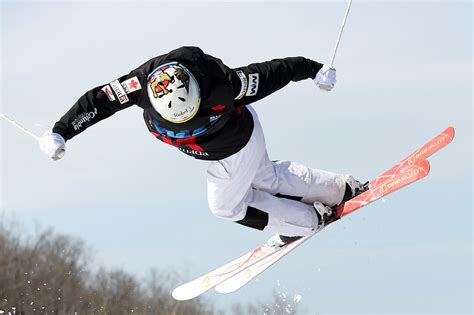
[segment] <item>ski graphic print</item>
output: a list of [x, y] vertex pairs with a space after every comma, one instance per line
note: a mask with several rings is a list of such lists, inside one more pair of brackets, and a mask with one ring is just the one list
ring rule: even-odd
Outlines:
[[175, 300], [188, 300], [196, 297], [204, 293], [210, 289], [232, 277], [241, 271], [264, 258], [273, 254], [279, 250], [279, 249], [264, 244], [250, 252], [196, 279], [182, 285], [173, 290], [172, 295]]
[[[178, 287], [173, 291], [172, 296], [177, 300], [186, 300], [194, 298], [214, 287], [222, 283], [243, 271], [249, 273], [247, 268], [261, 261], [270, 257], [274, 254], [281, 251], [282, 247], [271, 247], [265, 244], [217, 269]], [[369, 187], [373, 189], [380, 186], [385, 182], [391, 181], [398, 174], [404, 172], [405, 168], [418, 163], [424, 164], [424, 159], [428, 157], [451, 142], [454, 137], [454, 127], [449, 127], [406, 158], [381, 175], [373, 181], [369, 183]], [[370, 202], [372, 202], [367, 200], [352, 200], [353, 202], [342, 205], [338, 208], [340, 212], [339, 218]], [[290, 249], [299, 245], [307, 239], [307, 236], [284, 247]], [[225, 291], [223, 285], [219, 286], [219, 291]], [[372, 201], [378, 199], [374, 193]], [[383, 186], [386, 189], [391, 187]]]
[[450, 143], [454, 138], [455, 132], [454, 128], [450, 126], [442, 132], [404, 159], [382, 174], [378, 176], [378, 178], [368, 185], [371, 188], [377, 186], [381, 183], [389, 179], [395, 175], [406, 166], [413, 164], [426, 159], [430, 156], [438, 151]]

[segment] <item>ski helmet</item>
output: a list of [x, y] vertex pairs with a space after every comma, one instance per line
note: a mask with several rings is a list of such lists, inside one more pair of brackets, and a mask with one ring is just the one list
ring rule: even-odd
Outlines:
[[161, 65], [157, 68], [148, 76], [147, 87], [148, 96], [154, 109], [166, 120], [173, 123], [183, 123], [193, 118], [199, 109], [201, 99], [200, 94], [200, 89], [197, 81], [191, 72], [184, 66], [176, 62]]

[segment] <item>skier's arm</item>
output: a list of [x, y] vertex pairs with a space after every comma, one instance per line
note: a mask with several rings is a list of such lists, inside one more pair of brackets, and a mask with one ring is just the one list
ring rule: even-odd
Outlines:
[[139, 78], [132, 72], [117, 79], [108, 84], [99, 86], [85, 93], [61, 118], [54, 126], [52, 132], [61, 135], [66, 141], [72, 138], [94, 124], [104, 119], [109, 117], [118, 111], [129, 107], [137, 103], [141, 93], [141, 87]]
[[245, 67], [235, 68], [232, 77], [232, 81], [234, 89], [235, 102], [236, 106], [241, 106], [249, 104], [259, 100], [282, 88], [292, 81], [298, 81], [310, 78], [314, 79], [319, 71], [324, 65], [314, 61], [303, 57], [288, 57], [290, 58], [276, 59], [265, 62], [251, 64]]

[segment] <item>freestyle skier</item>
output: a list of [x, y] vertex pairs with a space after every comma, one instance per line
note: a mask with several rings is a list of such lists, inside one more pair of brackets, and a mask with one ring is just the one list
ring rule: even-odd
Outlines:
[[214, 215], [252, 228], [278, 233], [274, 239], [277, 244], [282, 245], [299, 237], [313, 234], [320, 229], [333, 214], [333, 207], [355, 196], [368, 188], [350, 176], [314, 169], [289, 161], [269, 161], [263, 131], [255, 111], [250, 105], [287, 85], [291, 81], [298, 81], [310, 78], [322, 89], [330, 91], [336, 83], [336, 70], [328, 66], [303, 57], [283, 58], [231, 69], [219, 59], [204, 53], [199, 47], [182, 47], [148, 61], [126, 75], [86, 92], [54, 126], [52, 131], [45, 133], [40, 140], [40, 148], [53, 160], [61, 159], [65, 152], [65, 143], [89, 127], [123, 109], [136, 105], [142, 108], [145, 123], [151, 134], [160, 140], [197, 159], [209, 161], [207, 176], [209, 206]]

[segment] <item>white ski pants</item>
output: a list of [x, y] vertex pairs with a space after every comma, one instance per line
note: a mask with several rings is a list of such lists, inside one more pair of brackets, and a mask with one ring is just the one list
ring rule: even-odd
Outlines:
[[281, 161], [271, 162], [268, 156], [263, 131], [256, 113], [252, 108], [248, 107], [254, 119], [254, 129], [251, 137], [246, 146], [234, 155], [219, 161], [212, 161], [207, 169], [208, 200], [211, 211], [215, 216], [234, 221], [239, 221], [245, 218], [249, 209], [255, 209], [268, 215], [267, 225], [259, 229], [288, 236], [303, 236], [312, 234], [318, 224], [318, 218], [312, 205], [315, 201], [319, 201], [328, 206], [334, 206], [342, 201], [345, 190], [345, 181], [343, 175], [325, 171], [313, 169], [290, 161]]

